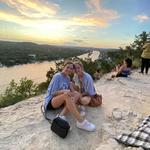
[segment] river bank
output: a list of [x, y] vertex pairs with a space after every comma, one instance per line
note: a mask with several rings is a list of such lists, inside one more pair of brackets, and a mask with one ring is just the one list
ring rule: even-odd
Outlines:
[[[0, 93], [2, 93], [6, 88], [12, 79], [13, 79], [17, 82], [19, 82], [21, 78], [27, 77], [27, 79], [31, 79], [32, 80], [36, 83], [38, 84], [42, 82], [46, 81], [46, 74], [50, 67], [54, 68], [55, 70], [55, 61], [49, 61], [51, 62], [45, 61], [41, 63], [28, 64], [20, 65], [19, 65], [11, 67], [1, 67], [0, 70]], [[94, 60], [98, 58], [100, 52], [98, 51], [94, 51], [90, 57]], [[82, 58], [84, 59], [87, 58], [88, 54], [87, 52], [86, 54], [84, 54], [77, 57]]]

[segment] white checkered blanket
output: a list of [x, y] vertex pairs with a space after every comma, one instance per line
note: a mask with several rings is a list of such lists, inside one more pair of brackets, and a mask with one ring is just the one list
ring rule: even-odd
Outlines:
[[146, 150], [150, 150], [150, 116], [148, 116], [148, 117], [144, 119], [140, 125], [139, 125], [137, 129], [135, 129], [132, 133], [128, 134], [124, 134], [120, 135], [117, 137], [114, 138], [118, 141], [118, 142], [128, 146], [139, 147], [141, 147]]

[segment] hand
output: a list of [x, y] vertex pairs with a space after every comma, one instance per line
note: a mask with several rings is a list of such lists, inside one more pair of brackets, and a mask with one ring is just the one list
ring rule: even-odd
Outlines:
[[62, 94], [70, 92], [70, 90], [68, 89], [63, 89], [65, 90], [60, 90], [55, 92], [53, 95], [53, 96], [57, 96]]
[[66, 92], [69, 97], [72, 97], [73, 95], [74, 94], [70, 91], [69, 91], [67, 92]]
[[65, 89], [60, 91], [63, 93], [66, 93], [71, 91], [69, 89]]

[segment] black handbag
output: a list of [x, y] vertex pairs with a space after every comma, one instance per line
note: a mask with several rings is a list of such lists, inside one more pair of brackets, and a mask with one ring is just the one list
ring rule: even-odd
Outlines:
[[57, 118], [53, 119], [51, 126], [51, 130], [56, 134], [63, 138], [65, 138], [67, 135], [70, 128], [70, 126], [68, 122], [59, 117], [55, 117]]
[[48, 120], [48, 121], [51, 125], [51, 130], [56, 134], [62, 138], [65, 138], [67, 135], [70, 128], [70, 127], [69, 123], [65, 120], [59, 117], [57, 117], [52, 120], [49, 118], [47, 118], [46, 113], [48, 111], [44, 110], [43, 112], [43, 104], [41, 107], [41, 111], [46, 120]]

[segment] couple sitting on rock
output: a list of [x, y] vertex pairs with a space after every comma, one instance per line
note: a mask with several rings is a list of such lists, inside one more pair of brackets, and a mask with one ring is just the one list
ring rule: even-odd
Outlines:
[[[84, 105], [88, 105], [97, 94], [96, 93], [94, 86], [92, 77], [87, 73], [84, 70], [83, 66], [81, 62], [76, 62], [74, 63], [70, 61], [65, 63], [63, 68], [61, 72], [56, 73], [53, 77], [49, 85], [46, 96], [45, 97], [44, 104], [45, 110], [53, 110], [63, 106], [63, 109], [59, 115], [59, 117], [63, 118], [65, 121], [67, 112], [68, 112], [72, 113], [76, 120], [76, 126], [81, 129], [83, 129], [89, 131], [94, 131], [95, 129], [95, 125], [91, 123], [87, 120], [84, 118], [85, 114], [85, 112], [79, 112], [79, 106]], [[69, 75], [73, 74], [71, 73], [74, 73], [73, 82], [71, 82]], [[80, 107], [83, 108], [85, 107]]]

